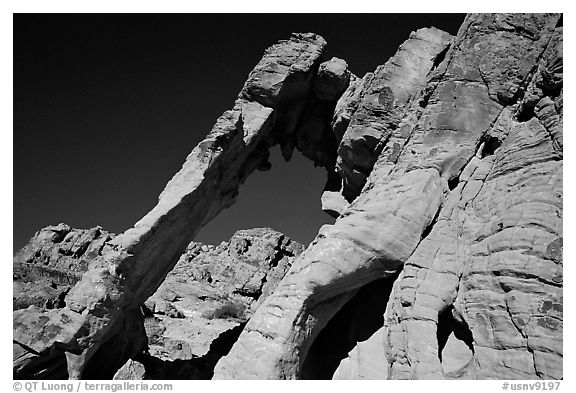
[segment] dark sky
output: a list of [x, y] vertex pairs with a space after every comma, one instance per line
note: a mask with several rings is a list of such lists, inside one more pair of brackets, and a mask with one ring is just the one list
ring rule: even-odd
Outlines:
[[[365, 14], [353, 15], [331, 14], [244, 14], [240, 15], [164, 14], [139, 14], [45, 15], [17, 14], [14, 18], [14, 249], [20, 249], [37, 230], [47, 225], [63, 222], [77, 228], [88, 228], [99, 225], [114, 233], [122, 233], [153, 207], [165, 184], [180, 167], [188, 153], [209, 131], [219, 115], [231, 107], [249, 72], [259, 60], [265, 48], [295, 32], [317, 32], [327, 40], [329, 55], [345, 59], [354, 73], [360, 77], [386, 61], [413, 30], [433, 25], [455, 35], [464, 16], [460, 14]], [[228, 239], [235, 230], [261, 226], [272, 227], [301, 242], [311, 242], [320, 225], [334, 221], [320, 210], [320, 197], [325, 181], [325, 174], [297, 153], [289, 164], [282, 161], [278, 151], [273, 150], [271, 172], [255, 172], [241, 189], [238, 202], [203, 229], [196, 240], [213, 243]]]

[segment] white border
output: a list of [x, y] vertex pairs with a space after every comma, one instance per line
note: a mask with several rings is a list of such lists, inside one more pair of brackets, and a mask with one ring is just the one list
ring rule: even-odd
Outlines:
[[[3, 79], [0, 106], [0, 118], [3, 122], [0, 164], [3, 187], [0, 234], [4, 279], [1, 296], [4, 313], [9, 314], [11, 310], [10, 294], [12, 288], [10, 275], [12, 260], [13, 155], [12, 56], [12, 13], [19, 13], [90, 12], [149, 13], [229, 12], [234, 13], [256, 12], [371, 13], [414, 12], [423, 13], [456, 12], [565, 12], [564, 53], [566, 74], [564, 82], [567, 93], [564, 98], [565, 114], [565, 167], [564, 200], [564, 233], [565, 240], [564, 259], [564, 283], [565, 306], [564, 319], [564, 343], [564, 378], [559, 391], [576, 391], [571, 370], [576, 370], [574, 363], [574, 340], [571, 334], [574, 328], [574, 313], [571, 309], [575, 268], [571, 263], [574, 255], [572, 223], [574, 223], [573, 186], [574, 161], [570, 154], [574, 147], [574, 123], [572, 118], [574, 85], [571, 73], [574, 68], [573, 53], [572, 14], [565, 3], [561, 1], [554, 2], [534, 1], [484, 0], [480, 2], [425, 1], [387, 2], [383, 0], [325, 1], [303, 0], [287, 0], [282, 4], [277, 0], [200, 2], [196, 1], [123, 1], [102, 0], [97, 2], [73, 1], [69, 0], [17, 1], [3, 1], [0, 23], [0, 36], [2, 59], [0, 63]], [[375, 391], [402, 389], [409, 391], [438, 390], [448, 392], [465, 390], [472, 392], [502, 392], [500, 381], [455, 381], [451, 382], [431, 381], [340, 381], [336, 384], [329, 382], [300, 381], [288, 383], [277, 382], [229, 381], [169, 381], [174, 383], [174, 391], [182, 392], [194, 390], [232, 389], [236, 392], [273, 389], [278, 392], [288, 392], [293, 393], [294, 389], [317, 390], [326, 388], [349, 391], [358, 387]], [[8, 339], [11, 335], [11, 324], [7, 315], [2, 330], [0, 368], [1, 382], [7, 391], [13, 391], [11, 379], [12, 357]]]

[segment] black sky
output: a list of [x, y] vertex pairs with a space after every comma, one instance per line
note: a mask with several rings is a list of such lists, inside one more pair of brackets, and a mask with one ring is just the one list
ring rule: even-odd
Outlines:
[[[122, 233], [152, 208], [165, 184], [180, 167], [190, 150], [205, 136], [221, 113], [231, 107], [249, 72], [259, 60], [265, 48], [295, 32], [317, 32], [327, 40], [329, 55], [345, 59], [354, 73], [360, 77], [387, 60], [412, 31], [422, 27], [436, 26], [455, 35], [464, 16], [460, 14], [357, 14], [245, 14], [241, 15], [163, 14], [94, 14], [90, 15], [18, 14], [14, 16], [14, 250], [20, 249], [39, 228], [62, 221], [76, 228], [88, 228], [99, 225], [114, 233]], [[254, 173], [241, 189], [238, 202], [202, 230], [196, 240], [215, 243], [228, 239], [235, 230], [259, 226], [270, 226], [306, 244], [312, 240], [321, 224], [333, 221], [320, 210], [320, 197], [324, 182], [324, 172], [297, 154], [290, 163], [283, 163], [275, 150], [270, 172]]]

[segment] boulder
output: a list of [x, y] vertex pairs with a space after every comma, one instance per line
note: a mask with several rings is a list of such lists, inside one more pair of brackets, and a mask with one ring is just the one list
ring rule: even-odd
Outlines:
[[114, 376], [113, 379], [116, 380], [143, 380], [145, 376], [145, 370], [144, 366], [140, 363], [131, 359], [129, 359], [124, 366], [122, 366]]
[[348, 68], [346, 61], [335, 57], [320, 64], [319, 68], [313, 82], [312, 90], [317, 98], [328, 101], [337, 101], [349, 85], [351, 74]]

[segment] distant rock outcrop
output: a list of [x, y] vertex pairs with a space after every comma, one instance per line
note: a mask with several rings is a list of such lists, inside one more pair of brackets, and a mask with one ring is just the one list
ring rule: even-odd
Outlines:
[[[297, 34], [270, 47], [249, 76], [232, 109], [224, 113], [161, 193], [158, 204], [131, 229], [115, 237], [97, 228], [85, 232], [62, 225], [43, 229], [15, 258], [14, 339], [15, 378], [161, 378], [276, 379], [562, 379], [563, 277], [562, 239], [563, 89], [562, 15], [554, 14], [468, 14], [456, 37], [431, 27], [415, 31], [387, 63], [361, 78], [352, 74], [344, 60], [326, 57], [324, 38], [312, 33]], [[269, 170], [268, 149], [277, 143], [288, 160], [295, 148], [328, 172], [322, 208], [337, 218], [335, 224], [323, 226], [307, 249], [268, 229], [241, 231], [219, 247], [190, 243], [200, 228], [235, 200], [240, 185], [254, 169]], [[40, 276], [38, 287], [29, 281]]]
[[[143, 324], [146, 337], [141, 337], [142, 347], [136, 361], [130, 360], [115, 374], [115, 378], [196, 379], [209, 379], [217, 360], [228, 351], [244, 325], [262, 300], [268, 296], [283, 277], [295, 258], [303, 251], [304, 246], [271, 229], [258, 228], [238, 231], [229, 241], [216, 246], [191, 242], [159, 289], [142, 305]], [[98, 227], [88, 230], [74, 229], [64, 224], [43, 228], [31, 240], [27, 246], [16, 255], [14, 263], [14, 310], [21, 310], [16, 314], [19, 321], [26, 321], [26, 313], [65, 307], [65, 295], [87, 269], [88, 262], [100, 254], [104, 241], [109, 241], [115, 237]], [[21, 343], [16, 336], [14, 344], [15, 361], [14, 370], [16, 378], [62, 378], [67, 376], [64, 361], [50, 361]], [[94, 374], [97, 378], [103, 374]]]
[[13, 299], [13, 310], [26, 308], [32, 305], [48, 308], [61, 308], [65, 306], [64, 298], [67, 293], [76, 283], [87, 269], [88, 261], [100, 255], [105, 242], [110, 240], [115, 236], [98, 227], [87, 230], [74, 229], [65, 224], [46, 227], [39, 231], [23, 249], [18, 252], [14, 258], [13, 269], [14, 282]]
[[261, 302], [270, 294], [289, 268], [294, 260], [303, 250], [304, 246], [271, 229], [260, 228], [239, 231], [228, 241], [216, 247], [199, 243], [191, 243], [176, 265], [156, 292], [144, 304], [145, 323], [149, 348], [146, 354], [137, 358], [145, 365], [147, 378], [162, 379], [210, 379], [216, 362], [229, 351], [247, 321]]

